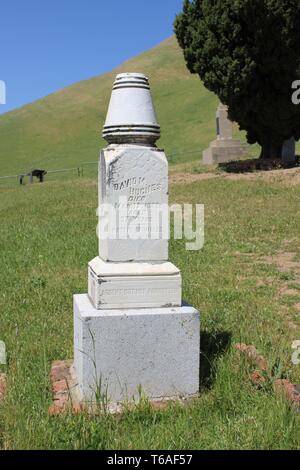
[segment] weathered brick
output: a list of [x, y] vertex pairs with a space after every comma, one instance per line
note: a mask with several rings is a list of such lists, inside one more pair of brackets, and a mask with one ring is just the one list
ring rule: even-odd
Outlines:
[[7, 389], [7, 379], [6, 374], [2, 374], [1, 372], [0, 377], [0, 401], [4, 399], [6, 395]]

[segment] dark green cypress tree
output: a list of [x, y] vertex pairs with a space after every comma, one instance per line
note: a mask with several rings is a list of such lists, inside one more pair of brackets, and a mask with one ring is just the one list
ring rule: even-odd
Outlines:
[[188, 69], [193, 73], [199, 74], [206, 87], [215, 93], [224, 104], [228, 105], [230, 119], [238, 123], [241, 130], [246, 130], [249, 144], [258, 142], [262, 148], [261, 158], [275, 158], [280, 156], [283, 142], [293, 136], [298, 140], [300, 136], [300, 106], [292, 103], [292, 84], [296, 79], [300, 80], [300, 0], [185, 0], [183, 11], [175, 20], [175, 31], [179, 44], [183, 50]]

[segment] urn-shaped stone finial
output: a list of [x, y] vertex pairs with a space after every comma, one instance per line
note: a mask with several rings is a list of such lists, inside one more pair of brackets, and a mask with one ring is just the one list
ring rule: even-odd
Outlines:
[[144, 74], [138, 73], [122, 73], [117, 76], [113, 88], [106, 120], [103, 131], [103, 136], [109, 144], [133, 143], [153, 145], [160, 137], [160, 127], [157, 120], [152, 100], [148, 78]]

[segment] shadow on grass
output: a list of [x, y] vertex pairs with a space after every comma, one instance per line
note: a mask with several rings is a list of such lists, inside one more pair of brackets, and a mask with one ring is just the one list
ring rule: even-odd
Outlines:
[[257, 158], [245, 160], [233, 161], [222, 163], [221, 162], [218, 166], [220, 170], [230, 173], [247, 173], [257, 171], [265, 171], [285, 169], [299, 167], [300, 165], [300, 156], [296, 156], [296, 163], [284, 163], [282, 160], [278, 159], [263, 160]]
[[212, 332], [214, 333], [204, 332], [201, 333], [201, 344], [200, 367], [200, 391], [204, 389], [210, 389], [213, 385], [216, 373], [216, 369], [215, 364], [218, 358], [222, 355], [224, 355], [229, 348], [231, 341], [232, 333], [225, 331]]

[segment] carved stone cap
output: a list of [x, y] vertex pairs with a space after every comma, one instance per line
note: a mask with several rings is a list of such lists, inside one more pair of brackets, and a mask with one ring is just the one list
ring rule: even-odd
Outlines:
[[103, 130], [103, 136], [110, 144], [114, 143], [118, 144], [123, 143], [136, 143], [153, 145], [160, 137], [160, 127], [157, 120], [152, 100], [148, 78], [143, 73], [122, 73], [117, 76], [114, 83], [108, 111], [105, 124]]

